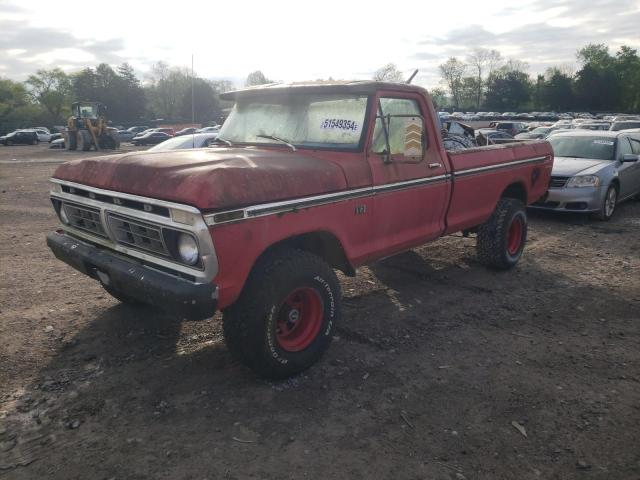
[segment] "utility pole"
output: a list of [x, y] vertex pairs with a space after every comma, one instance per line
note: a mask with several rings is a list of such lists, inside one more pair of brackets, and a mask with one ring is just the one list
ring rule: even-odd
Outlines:
[[192, 53], [192, 63], [191, 76], [192, 96], [192, 124], [196, 123], [195, 122], [195, 115], [194, 94], [194, 56]]

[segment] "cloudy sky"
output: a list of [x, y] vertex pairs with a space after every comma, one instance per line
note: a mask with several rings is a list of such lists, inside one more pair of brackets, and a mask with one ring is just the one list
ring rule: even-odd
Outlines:
[[99, 3], [0, 0], [0, 76], [21, 80], [37, 69], [59, 67], [70, 72], [105, 61], [114, 65], [128, 61], [142, 77], [151, 64], [160, 60], [179, 66], [190, 65], [193, 53], [196, 73], [207, 78], [227, 78], [241, 82], [250, 71], [261, 69], [269, 78], [284, 81], [324, 78], [369, 78], [376, 68], [393, 61], [407, 76], [417, 67], [420, 71], [416, 83], [430, 87], [439, 84], [438, 66], [449, 56], [464, 57], [471, 47], [497, 48], [504, 56], [528, 62], [532, 74], [542, 72], [550, 65], [576, 66], [575, 51], [588, 43], [607, 43], [613, 51], [624, 44], [640, 49], [640, 0], [519, 0], [513, 1], [451, 0], [444, 2], [410, 1], [357, 1], [338, 0], [302, 1], [264, 0], [257, 2], [247, 0], [166, 2], [112, 0]]

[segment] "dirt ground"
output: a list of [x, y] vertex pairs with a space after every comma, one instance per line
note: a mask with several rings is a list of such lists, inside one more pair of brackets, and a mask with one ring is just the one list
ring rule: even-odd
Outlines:
[[48, 180], [58, 162], [77, 157], [78, 153], [48, 151], [43, 146], [0, 148], [0, 478], [15, 479], [386, 479], [640, 479], [640, 202], [625, 202], [611, 222], [601, 223], [579, 216], [530, 213], [530, 237], [522, 262], [512, 272], [490, 272], [474, 260], [475, 240], [452, 236], [359, 270], [357, 279], [343, 278], [344, 320], [326, 357], [307, 373], [283, 382], [266, 382], [232, 360], [222, 340], [219, 318], [182, 324], [155, 310], [121, 305], [90, 280], [55, 259], [45, 245], [45, 234], [58, 226], [48, 199]]

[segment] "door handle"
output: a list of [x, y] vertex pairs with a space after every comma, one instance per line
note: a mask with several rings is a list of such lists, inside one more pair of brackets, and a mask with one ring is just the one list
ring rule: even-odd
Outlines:
[[442, 167], [442, 164], [437, 162], [436, 163], [432, 163], [428, 164], [428, 167], [432, 169], [434, 168], [438, 168]]

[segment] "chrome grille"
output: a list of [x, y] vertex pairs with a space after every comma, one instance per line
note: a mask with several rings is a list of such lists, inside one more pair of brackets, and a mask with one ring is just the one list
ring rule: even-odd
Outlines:
[[65, 202], [63, 202], [62, 207], [67, 215], [69, 221], [72, 226], [81, 230], [86, 231], [104, 238], [108, 237], [107, 236], [101, 222], [100, 213], [99, 209]]
[[550, 187], [553, 188], [560, 188], [564, 187], [567, 182], [569, 178], [570, 177], [552, 176], [550, 182]]
[[161, 226], [110, 213], [107, 216], [110, 228], [118, 243], [155, 254], [169, 257], [169, 253], [164, 242]]

